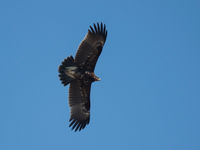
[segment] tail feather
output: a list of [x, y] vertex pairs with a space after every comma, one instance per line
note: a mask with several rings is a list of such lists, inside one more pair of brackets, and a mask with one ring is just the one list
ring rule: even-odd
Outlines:
[[75, 67], [74, 59], [71, 55], [70, 57], [68, 57], [65, 59], [64, 60], [59, 67], [58, 71], [59, 73], [59, 77], [63, 85], [65, 86], [70, 83], [73, 79], [73, 78], [67, 75], [66, 72], [68, 67], [71, 68], [71, 67]]

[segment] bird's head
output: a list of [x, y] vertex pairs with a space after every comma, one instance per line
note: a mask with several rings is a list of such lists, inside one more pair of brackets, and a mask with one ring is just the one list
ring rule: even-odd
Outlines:
[[95, 81], [100, 81], [102, 79], [98, 77], [93, 73], [91, 73], [92, 77], [94, 80]]

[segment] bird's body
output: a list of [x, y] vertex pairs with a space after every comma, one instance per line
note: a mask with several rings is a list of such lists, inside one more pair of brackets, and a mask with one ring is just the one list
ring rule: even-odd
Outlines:
[[83, 129], [89, 123], [90, 117], [90, 91], [92, 82], [101, 80], [94, 73], [95, 66], [99, 56], [100, 56], [103, 47], [106, 40], [107, 35], [107, 31], [105, 25], [96, 23], [98, 24], [96, 26], [94, 23], [94, 28], [90, 27], [86, 36], [79, 46], [75, 59], [71, 56], [66, 58], [59, 67], [59, 76], [61, 81], [64, 85], [65, 86], [69, 84], [70, 84], [69, 91], [69, 104], [71, 112], [71, 114], [70, 121], [71, 121], [70, 125], [75, 131]]

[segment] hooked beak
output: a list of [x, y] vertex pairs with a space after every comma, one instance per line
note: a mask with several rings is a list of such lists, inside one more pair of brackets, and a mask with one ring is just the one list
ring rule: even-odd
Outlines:
[[98, 81], [100, 81], [102, 79], [98, 77], [97, 76], [95, 80]]
[[102, 79], [98, 77], [93, 73], [91, 73], [92, 77], [93, 77], [94, 81], [100, 81]]

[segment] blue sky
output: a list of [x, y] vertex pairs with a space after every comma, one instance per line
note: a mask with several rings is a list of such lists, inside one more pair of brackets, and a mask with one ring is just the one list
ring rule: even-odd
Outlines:
[[[200, 144], [200, 64], [200, 1], [190, 0], [172, 0], [164, 1], [154, 0], [150, 1], [146, 0], [127, 0], [119, 1], [115, 0], [105, 1], [79, 0], [69, 1], [59, 0], [55, 1], [49, 0], [19, 1], [9, 0], [0, 2], [0, 48], [1, 52], [0, 59], [1, 72], [0, 85], [0, 112], [1, 120], [0, 149], [5, 150], [53, 150], [57, 149], [62, 150], [70, 149], [77, 150], [83, 149], [92, 150], [112, 149], [119, 150], [125, 149], [146, 150], [200, 150]], [[68, 101], [68, 87], [63, 87], [58, 78], [58, 66], [65, 57], [75, 54], [79, 44], [87, 32], [89, 25], [98, 21], [102, 21], [107, 25], [108, 35], [106, 43], [95, 70], [97, 76], [101, 77], [102, 81], [93, 84], [91, 95], [91, 121], [85, 130], [75, 133], [68, 128], [69, 112]]]

